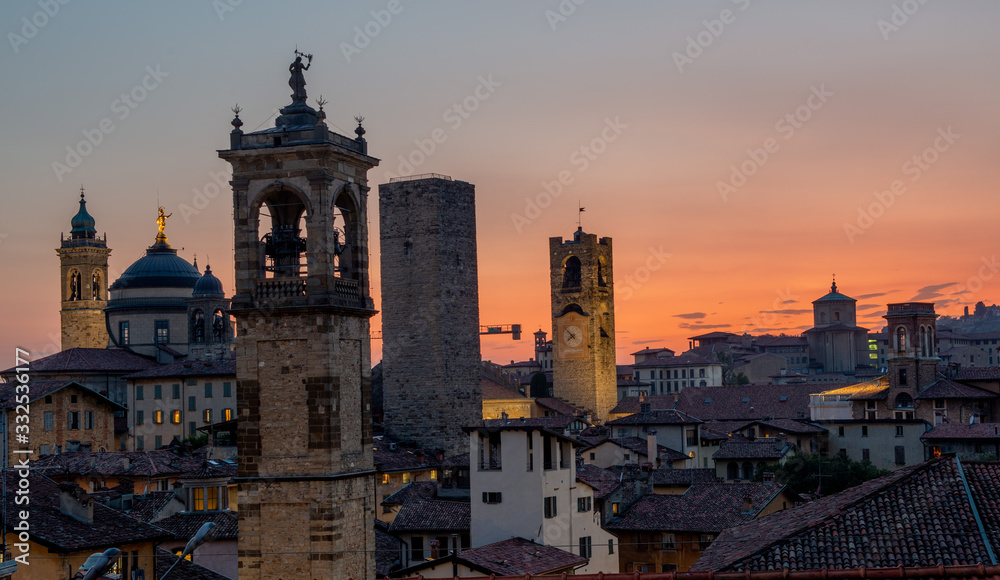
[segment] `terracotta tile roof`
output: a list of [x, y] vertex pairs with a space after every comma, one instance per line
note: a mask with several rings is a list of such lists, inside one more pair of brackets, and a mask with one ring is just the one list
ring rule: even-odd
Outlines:
[[385, 498], [380, 505], [403, 505], [407, 500], [414, 499], [432, 499], [436, 497], [437, 485], [435, 481], [421, 481], [417, 482], [412, 482], [404, 486], [399, 490]]
[[796, 420], [790, 419], [775, 419], [769, 420], [754, 421], [756, 424], [792, 434], [817, 434], [829, 431], [825, 427]]
[[380, 526], [376, 525], [375, 528], [375, 573], [378, 578], [384, 578], [388, 576], [399, 563], [400, 558], [399, 553], [401, 546], [401, 541], [383, 530]]
[[403, 504], [389, 528], [390, 532], [395, 533], [411, 531], [444, 532], [470, 532], [471, 508], [469, 500], [417, 499], [411, 499]]
[[639, 412], [617, 419], [605, 422], [609, 426], [628, 426], [651, 425], [675, 425], [698, 424], [703, 421], [690, 415], [674, 409], [667, 410], [651, 410], [647, 412]]
[[701, 335], [692, 337], [688, 337], [688, 340], [699, 340], [721, 338], [738, 338], [739, 335], [733, 333], [718, 331], [714, 331]]
[[632, 364], [634, 369], [638, 369], [654, 367], [658, 368], [663, 367], [676, 367], [721, 365], [721, 363], [706, 358], [690, 352], [687, 352], [680, 355], [668, 357], [653, 358]]
[[520, 399], [528, 399], [524, 395], [513, 389], [486, 378], [482, 378], [481, 381], [482, 396], [483, 400], [497, 400]]
[[568, 428], [577, 418], [570, 416], [550, 416], [548, 417], [522, 418], [496, 419], [484, 420], [483, 423], [485, 428], [510, 427], [523, 427], [554, 430], [559, 430]]
[[[971, 564], [991, 561], [972, 510], [958, 463], [953, 456], [945, 456], [921, 464], [905, 468], [846, 490], [723, 532], [691, 570], [748, 570], [842, 568]], [[995, 545], [1000, 522], [993, 508], [1000, 500], [1000, 463], [969, 464], [964, 471], [977, 506], [987, 506], [979, 513]]]
[[566, 402], [556, 398], [536, 398], [535, 403], [544, 408], [554, 412], [560, 415], [573, 417], [585, 414], [585, 412], [578, 408]]
[[727, 421], [765, 419], [806, 419], [810, 417], [809, 403], [811, 394], [828, 389], [829, 385], [818, 386], [810, 383], [781, 385], [753, 385], [722, 387], [690, 387], [680, 391], [676, 408], [702, 420], [723, 420]]
[[731, 435], [744, 428], [757, 422], [753, 421], [740, 420], [742, 421], [708, 421], [702, 424], [700, 428], [700, 438], [711, 441], [729, 439]]
[[671, 349], [664, 347], [654, 348], [646, 347], [638, 351], [631, 353], [630, 356], [634, 356], [650, 354], [658, 354], [664, 352], [675, 353], [675, 351]]
[[[32, 372], [49, 372], [49, 373], [74, 371], [79, 372], [135, 372], [147, 369], [158, 365], [152, 359], [141, 356], [125, 350], [94, 348], [71, 348], [31, 362], [30, 367]], [[0, 372], [0, 374], [14, 373], [13, 367]]]
[[470, 454], [460, 454], [444, 458], [441, 464], [442, 467], [465, 467], [467, 468], [471, 466], [471, 459]]
[[594, 489], [594, 498], [601, 499], [605, 497], [620, 485], [619, 478], [616, 474], [608, 470], [589, 464], [584, 464], [576, 468], [576, 480], [585, 484]]
[[[225, 576], [217, 573], [209, 569], [187, 560], [183, 560], [172, 569], [169, 576], [171, 580], [230, 580]], [[155, 577], [158, 578], [167, 572], [180, 557], [162, 548], [156, 547]]]
[[183, 377], [188, 378], [201, 377], [232, 376], [235, 380], [236, 370], [236, 363], [233, 358], [221, 361], [184, 361], [155, 366], [126, 376], [128, 380], [155, 378], [164, 378]]
[[690, 469], [660, 469], [652, 471], [650, 477], [650, 483], [655, 486], [668, 486], [691, 485], [698, 483], [716, 483], [719, 479], [714, 468], [692, 468]]
[[959, 370], [955, 378], [957, 381], [979, 381], [990, 380], [988, 381], [1000, 380], [1000, 366], [993, 366], [991, 367], [973, 367], [963, 368]]
[[[124, 410], [125, 407], [109, 399], [103, 395], [75, 381], [39, 379], [31, 379], [28, 384], [29, 388], [29, 402], [33, 402], [50, 395], [65, 388], [70, 388], [78, 390], [85, 394], [93, 397], [100, 402], [109, 406], [114, 410]], [[14, 382], [0, 383], [0, 408], [14, 409], [17, 405], [16, 390], [20, 383]]]
[[850, 400], [884, 400], [887, 396], [890, 385], [887, 377], [883, 376], [873, 381], [851, 385], [841, 386], [831, 389], [822, 389], [821, 395], [850, 395]]
[[32, 470], [51, 477], [97, 474], [105, 476], [127, 476], [137, 481], [141, 478], [180, 476], [201, 470], [205, 461], [204, 454], [209, 450], [205, 447], [189, 455], [182, 455], [169, 448], [136, 452], [73, 452], [44, 456], [31, 462]]
[[668, 531], [703, 533], [718, 533], [725, 529], [750, 521], [778, 495], [784, 490], [784, 486], [770, 483], [717, 483], [695, 483], [681, 495], [648, 494], [631, 507], [619, 520], [612, 520], [606, 527], [613, 531]]
[[238, 518], [236, 512], [224, 510], [209, 512], [185, 512], [172, 515], [156, 522], [156, 526], [170, 531], [177, 540], [187, 541], [196, 534], [203, 525], [208, 522], [214, 522], [216, 526], [207, 537], [207, 541], [235, 541], [238, 537]]
[[137, 496], [134, 500], [132, 509], [128, 512], [129, 516], [148, 523], [154, 521], [161, 510], [171, 502], [176, 496], [173, 491], [154, 491], [146, 493], [144, 496]]
[[933, 440], [942, 439], [1000, 439], [1000, 423], [977, 423], [973, 424], [953, 423], [942, 423], [922, 435], [921, 439]]
[[753, 440], [740, 441], [736, 440], [725, 440], [720, 443], [720, 448], [711, 456], [714, 460], [737, 459], [778, 459], [782, 457], [789, 451], [789, 447], [785, 441], [779, 438], [758, 438]]
[[392, 441], [387, 436], [373, 438], [373, 457], [376, 470], [380, 473], [403, 471], [414, 471], [435, 469], [439, 464], [433, 451], [425, 451], [405, 446]]
[[[60, 490], [55, 482], [39, 474], [29, 472], [31, 539], [45, 546], [52, 552], [63, 554], [87, 551], [93, 552], [126, 544], [148, 542], [161, 542], [172, 538], [171, 534], [163, 529], [123, 514], [118, 510], [96, 502], [93, 503], [93, 523], [81, 522], [60, 512]], [[15, 495], [11, 492], [4, 500], [8, 525], [11, 529], [18, 520], [17, 513], [25, 508], [14, 504]], [[15, 489], [18, 484], [17, 474], [12, 470], [8, 472], [8, 489]]]
[[467, 562], [498, 576], [539, 575], [558, 570], [579, 566], [588, 562], [588, 559], [554, 547], [535, 543], [518, 537], [463, 551], [458, 554], [457, 560]]
[[975, 387], [952, 381], [942, 377], [917, 395], [916, 399], [983, 399], [1000, 398], [998, 394]]

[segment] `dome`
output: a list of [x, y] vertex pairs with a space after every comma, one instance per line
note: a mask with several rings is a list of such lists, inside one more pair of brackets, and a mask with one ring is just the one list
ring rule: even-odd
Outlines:
[[194, 296], [211, 295], [215, 295], [224, 296], [224, 291], [223, 286], [220, 280], [212, 274], [210, 266], [206, 266], [205, 273], [195, 284], [193, 294]]
[[201, 278], [197, 270], [190, 263], [176, 255], [177, 251], [165, 243], [158, 242], [146, 250], [146, 255], [129, 266], [109, 289], [114, 290], [133, 288], [194, 288]]
[[79, 204], [80, 206], [77, 214], [72, 218], [71, 223], [72, 228], [71, 233], [72, 238], [92, 238], [96, 236], [95, 220], [88, 212], [86, 208], [86, 203], [83, 192], [81, 192]]

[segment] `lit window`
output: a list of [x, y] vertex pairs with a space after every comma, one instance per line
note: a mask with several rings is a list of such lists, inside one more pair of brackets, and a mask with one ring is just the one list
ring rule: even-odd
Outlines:
[[233, 410], [229, 408], [223, 410], [223, 419], [224, 421], [228, 421], [232, 420], [233, 416]]
[[155, 342], [158, 344], [164, 344], [169, 343], [169, 320], [157, 320], [155, 323]]
[[161, 410], [156, 410], [158, 411], [154, 411], [154, 424], [162, 424], [163, 422], [163, 411]]
[[385, 484], [389, 484], [390, 482], [390, 475], [388, 474], [383, 474], [382, 479], [382, 483]]
[[172, 413], [171, 418], [171, 422], [174, 424], [180, 424], [181, 420], [181, 411], [179, 410], [173, 410]]
[[212, 410], [210, 409], [205, 409], [204, 412], [204, 422], [207, 423], [211, 423], [212, 421]]
[[411, 481], [411, 477], [410, 473], [407, 472], [402, 474], [402, 482], [404, 483], [408, 483]]
[[120, 345], [124, 346], [129, 344], [129, 321], [121, 321], [119, 323]]
[[192, 491], [193, 506], [192, 507], [193, 511], [203, 511], [205, 508], [205, 488], [193, 488]]
[[207, 489], [206, 510], [214, 510], [218, 509], [219, 489], [218, 487], [209, 487]]

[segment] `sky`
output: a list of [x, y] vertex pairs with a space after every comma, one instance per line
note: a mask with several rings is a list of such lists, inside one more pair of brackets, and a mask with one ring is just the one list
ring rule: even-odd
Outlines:
[[[532, 357], [531, 332], [550, 328], [547, 246], [549, 236], [571, 237], [581, 216], [584, 231], [613, 238], [618, 362], [647, 345], [686, 350], [689, 337], [711, 331], [796, 334], [811, 326], [811, 302], [827, 293], [834, 273], [841, 292], [858, 299], [859, 325], [879, 330], [887, 302], [933, 301], [944, 315], [998, 299], [995, 166], [1000, 150], [1000, 79], [998, 68], [1000, 4], [986, 0], [842, 0], [834, 1], [752, 0], [643, 1], [553, 0], [486, 2], [411, 0], [266, 2], [258, 0], [149, 1], [9, 0], [0, 4], [2, 102], [0, 255], [6, 270], [0, 345], [12, 362], [15, 345], [37, 354], [56, 350], [59, 336], [59, 234], [68, 233], [82, 183], [99, 231], [108, 235], [113, 280], [153, 242], [157, 205], [173, 213], [165, 232], [184, 258], [210, 264], [229, 292], [233, 288], [232, 196], [218, 188], [228, 180], [228, 166], [215, 152], [228, 146], [232, 106], [239, 103], [245, 131], [272, 126], [274, 110], [290, 103], [287, 68], [296, 49], [315, 55], [306, 76], [310, 102], [322, 95], [332, 130], [353, 136], [354, 115], [364, 115], [370, 153], [382, 163], [369, 173], [372, 293], [379, 308], [377, 185], [396, 175], [438, 172], [476, 185], [481, 324], [521, 324], [526, 337], [483, 336], [482, 357], [501, 363]], [[381, 359], [380, 343], [373, 340], [373, 363]]]

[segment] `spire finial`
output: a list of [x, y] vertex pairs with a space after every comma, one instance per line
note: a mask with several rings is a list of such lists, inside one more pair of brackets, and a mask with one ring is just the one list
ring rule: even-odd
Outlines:
[[158, 211], [158, 216], [156, 220], [158, 227], [158, 232], [155, 241], [167, 244], [167, 237], [164, 232], [166, 222], [173, 214], [165, 214], [165, 210], [164, 206], [159, 206]]
[[193, 255], [193, 265], [196, 271], [197, 269], [198, 271], [197, 255], [196, 251]]
[[85, 189], [83, 184], [81, 184], [80, 191], [80, 195], [81, 199], [84, 199], [85, 195], [85, 193], [84, 195]]
[[835, 278], [835, 274], [833, 274], [833, 280], [831, 288], [831, 292], [836, 293], [837, 291], [836, 281]]

